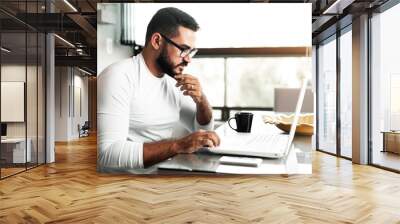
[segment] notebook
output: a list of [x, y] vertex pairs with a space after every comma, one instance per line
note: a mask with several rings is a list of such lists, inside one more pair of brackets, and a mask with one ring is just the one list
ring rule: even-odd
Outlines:
[[216, 154], [223, 154], [232, 155], [249, 156], [269, 158], [282, 158], [288, 154], [292, 144], [304, 99], [306, 89], [307, 81], [304, 80], [299, 94], [296, 106], [295, 113], [289, 134], [271, 133], [260, 134], [246, 133], [235, 133], [232, 135], [223, 135], [222, 128], [215, 130], [220, 137], [221, 143], [218, 147], [208, 148], [209, 151]]

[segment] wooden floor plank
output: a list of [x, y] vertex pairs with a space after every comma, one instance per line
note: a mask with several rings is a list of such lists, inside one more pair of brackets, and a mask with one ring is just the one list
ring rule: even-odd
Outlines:
[[352, 164], [350, 161], [341, 159], [319, 152], [313, 153], [313, 175], [291, 175], [247, 176], [235, 175], [213, 176], [146, 176], [101, 174], [96, 172], [96, 138], [92, 136], [81, 140], [56, 144], [56, 163], [42, 166], [0, 181], [0, 223], [400, 223], [400, 175], [373, 167]]

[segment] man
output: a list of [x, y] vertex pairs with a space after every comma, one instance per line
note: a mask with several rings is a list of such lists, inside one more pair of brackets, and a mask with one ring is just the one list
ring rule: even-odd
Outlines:
[[[141, 54], [110, 65], [98, 76], [98, 168], [101, 172], [104, 168], [138, 168], [147, 167], [180, 153], [192, 153], [204, 146], [213, 147], [219, 145], [219, 139], [213, 130], [212, 110], [197, 78], [188, 74], [183, 74], [183, 70], [190, 62], [197, 50], [195, 47], [196, 33], [199, 27], [195, 20], [188, 14], [176, 8], [162, 8], [154, 15], [147, 28], [145, 45]], [[192, 133], [182, 138], [172, 140], [174, 129], [179, 123]]]

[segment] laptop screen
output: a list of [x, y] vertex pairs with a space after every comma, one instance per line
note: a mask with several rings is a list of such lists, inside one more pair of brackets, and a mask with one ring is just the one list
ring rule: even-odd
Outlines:
[[289, 151], [288, 150], [290, 147], [294, 137], [297, 125], [300, 115], [301, 110], [303, 103], [306, 90], [307, 82], [309, 80], [305, 79], [304, 78], [302, 85], [296, 106], [294, 119], [293, 120], [290, 130], [289, 135], [289, 139], [285, 154]]

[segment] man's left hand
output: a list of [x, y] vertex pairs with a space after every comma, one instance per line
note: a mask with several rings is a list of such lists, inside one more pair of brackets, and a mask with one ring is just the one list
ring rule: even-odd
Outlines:
[[195, 103], [197, 104], [201, 103], [203, 99], [203, 95], [201, 86], [199, 80], [194, 76], [187, 74], [179, 74], [174, 77], [177, 81], [176, 87], [180, 87], [180, 90], [184, 92], [182, 94], [191, 96]]

